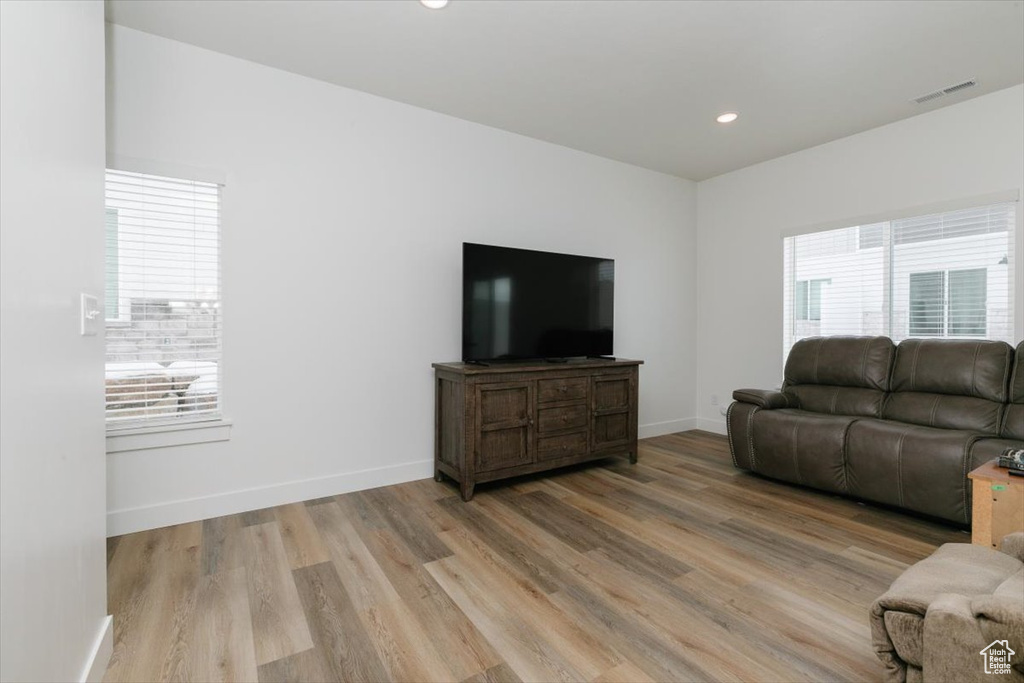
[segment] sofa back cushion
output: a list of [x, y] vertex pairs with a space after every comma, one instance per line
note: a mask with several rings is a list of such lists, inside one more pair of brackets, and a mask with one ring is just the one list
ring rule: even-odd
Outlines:
[[1007, 397], [1007, 388], [1014, 350], [1005, 342], [977, 340], [911, 339], [900, 343], [897, 349], [891, 380], [891, 392], [883, 408], [883, 418], [909, 423], [942, 428], [968, 430], [998, 435]]
[[1016, 346], [1014, 367], [1009, 392], [1009, 398], [1010, 402], [1005, 411], [1002, 433], [1002, 437], [1014, 439], [1024, 440], [1024, 340]]
[[784, 392], [795, 399], [800, 408], [813, 412], [826, 414], [879, 417], [889, 382], [889, 375], [895, 352], [894, 343], [887, 337], [836, 337], [813, 337], [800, 340], [791, 349], [785, 368]]

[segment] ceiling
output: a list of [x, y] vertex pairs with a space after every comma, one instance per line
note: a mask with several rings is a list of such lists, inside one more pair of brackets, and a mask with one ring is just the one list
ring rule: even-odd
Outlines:
[[[206, 0], [107, 0], [108, 21], [285, 70], [696, 181], [1024, 82], [1024, 9], [1021, 1], [910, 2], [853, 0], [849, 2], [616, 0], [596, 1], [453, 0], [445, 10], [427, 10], [415, 0]], [[909, 100], [972, 77], [976, 86], [920, 105]], [[740, 112], [739, 120], [729, 125], [715, 124], [715, 115], [728, 110]]]

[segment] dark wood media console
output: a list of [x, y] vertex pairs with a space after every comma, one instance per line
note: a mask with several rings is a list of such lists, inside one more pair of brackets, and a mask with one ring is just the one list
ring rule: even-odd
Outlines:
[[462, 363], [435, 363], [435, 478], [440, 482], [444, 474], [459, 482], [463, 500], [470, 501], [476, 484], [617, 455], [627, 456], [635, 464], [637, 457], [638, 407], [638, 368], [644, 361], [622, 360], [581, 360], [555, 364], [542, 362], [482, 366]]

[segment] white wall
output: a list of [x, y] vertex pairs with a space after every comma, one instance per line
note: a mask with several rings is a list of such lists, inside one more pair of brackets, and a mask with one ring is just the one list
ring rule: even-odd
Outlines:
[[[5, 2], [0, 2], [0, 330], [0, 616], [0, 680], [68, 681], [81, 679], [106, 628], [105, 487], [103, 412], [103, 338], [79, 336], [79, 292], [103, 296], [104, 31], [102, 2]], [[106, 660], [101, 657], [94, 675], [101, 675]], [[109, 653], [110, 641], [105, 639], [101, 652]]]
[[[734, 389], [744, 387], [770, 388], [781, 384], [783, 331], [782, 232], [807, 226], [837, 223], [858, 224], [858, 218], [1024, 187], [1024, 86], [1017, 86], [704, 181], [698, 185], [698, 412], [702, 428], [724, 431], [724, 419], [712, 401], [713, 396], [726, 406]], [[1024, 307], [1020, 208], [1018, 204], [1017, 257], [1017, 339], [1021, 336]]]
[[[223, 217], [224, 408], [234, 423], [231, 441], [112, 454], [108, 458], [110, 534], [431, 475], [433, 406], [431, 362], [460, 357], [462, 240], [609, 257], [616, 259], [616, 355], [645, 359], [640, 382], [642, 436], [694, 426], [695, 336], [695, 184], [116, 26], [108, 28], [108, 154], [206, 169], [225, 174]], [[297, 334], [305, 338], [305, 352], [298, 357], [288, 352]]]

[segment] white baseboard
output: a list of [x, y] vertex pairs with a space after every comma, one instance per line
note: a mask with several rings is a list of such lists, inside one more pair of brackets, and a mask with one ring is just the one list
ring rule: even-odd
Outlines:
[[113, 649], [113, 615], [107, 615], [103, 620], [98, 634], [80, 677], [81, 683], [99, 683], [103, 680]]
[[107, 511], [107, 536], [114, 536], [274, 506], [432, 477], [434, 464], [430, 459], [384, 467], [302, 480], [132, 508]]
[[697, 428], [697, 418], [685, 418], [648, 424], [639, 426], [638, 433], [638, 437], [642, 439], [674, 433], [693, 429]]
[[698, 418], [696, 421], [698, 425], [696, 428], [722, 435], [727, 435], [727, 424], [724, 419], [706, 418]]

